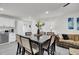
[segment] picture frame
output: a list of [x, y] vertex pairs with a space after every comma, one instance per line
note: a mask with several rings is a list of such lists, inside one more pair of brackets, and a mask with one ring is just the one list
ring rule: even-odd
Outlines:
[[68, 29], [74, 29], [74, 18], [68, 18]]
[[77, 19], [77, 30], [79, 30], [79, 16]]

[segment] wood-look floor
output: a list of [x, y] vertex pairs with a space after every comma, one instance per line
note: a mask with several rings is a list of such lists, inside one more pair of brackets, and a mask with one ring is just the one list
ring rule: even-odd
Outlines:
[[[16, 55], [17, 43], [15, 42], [11, 42], [13, 43], [1, 44], [0, 45], [0, 55]], [[59, 55], [69, 55], [69, 50], [67, 49], [56, 46], [56, 53], [54, 54]], [[44, 55], [47, 55], [46, 51], [45, 53], [44, 51]]]

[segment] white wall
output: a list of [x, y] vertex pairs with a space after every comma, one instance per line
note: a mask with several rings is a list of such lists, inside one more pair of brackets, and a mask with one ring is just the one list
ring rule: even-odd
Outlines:
[[44, 21], [45, 25], [42, 27], [42, 31], [46, 32], [50, 32], [55, 30], [55, 21]]
[[[34, 34], [38, 33], [37, 32], [37, 28], [36, 25], [37, 21], [34, 20], [30, 21], [21, 21], [23, 20], [19, 21], [21, 20], [17, 21], [17, 34], [20, 34], [25, 35], [25, 32], [30, 32], [30, 31]], [[47, 32], [54, 31], [55, 26], [54, 28], [54, 22], [52, 21], [44, 21], [45, 25], [42, 27], [41, 31]], [[29, 25], [31, 25], [31, 28], [29, 28]], [[52, 29], [52, 30], [51, 31], [51, 29]]]
[[[17, 34], [25, 35], [25, 32], [28, 32], [32, 31], [32, 28], [29, 28], [29, 25], [32, 25], [32, 22], [31, 21], [27, 21], [19, 20], [17, 22]], [[32, 27], [34, 26], [30, 26]]]
[[[51, 31], [51, 29], [52, 27], [52, 31], [56, 32], [57, 33], [64, 33], [73, 34], [71, 33], [75, 34], [79, 34], [79, 32], [76, 28], [76, 18], [79, 17], [79, 4], [72, 4], [68, 5], [68, 6], [64, 8], [65, 7], [61, 7], [61, 8], [57, 10], [53, 13], [52, 13], [51, 17], [53, 14], [53, 18], [52, 16], [50, 22], [48, 18], [48, 22], [47, 20], [42, 20], [45, 22], [45, 26], [43, 26], [41, 31], [45, 31], [46, 32]], [[75, 28], [73, 30], [69, 30], [68, 27], [68, 18], [71, 17], [75, 18], [74, 21], [75, 19], [74, 23], [75, 21], [74, 26]], [[37, 27], [35, 25], [37, 21], [36, 22], [33, 18], [32, 20], [32, 24], [31, 29], [32, 33], [35, 33], [33, 34], [37, 33]], [[19, 24], [19, 30], [18, 28], [20, 34], [21, 32], [23, 33], [24, 35], [25, 30], [26, 31], [30, 31], [26, 29], [28, 28], [28, 27], [25, 29], [24, 32], [23, 32], [22, 31], [24, 30], [22, 29], [24, 28], [21, 28], [23, 24], [24, 23]], [[29, 22], [26, 22], [26, 24], [29, 24]], [[29, 20], [28, 18], [27, 20]], [[50, 17], [50, 16], [49, 15], [49, 17]], [[22, 24], [22, 25], [21, 26], [21, 24]]]
[[[72, 13], [74, 14], [70, 14], [63, 16], [61, 16], [61, 17], [56, 20], [58, 20], [57, 23], [56, 27], [56, 31], [62, 33], [66, 33], [73, 34], [71, 33], [75, 34], [79, 34], [79, 31], [77, 29], [76, 18], [78, 17], [79, 13]], [[68, 28], [68, 19], [69, 17], [73, 17], [74, 19], [74, 29], [70, 30]]]
[[[62, 7], [62, 10], [61, 10], [63, 14], [57, 17], [56, 18], [57, 22], [56, 23], [56, 29], [55, 27], [56, 31], [56, 32], [61, 33], [74, 34], [79, 34], [79, 30], [77, 30], [76, 18], [79, 17], [79, 10], [78, 12], [79, 8], [78, 9], [79, 5], [77, 5], [73, 4], [73, 6], [71, 3], [71, 5], [63, 9]], [[69, 17], [73, 17], [74, 19], [74, 29], [73, 30], [69, 30], [68, 27], [68, 19]]]

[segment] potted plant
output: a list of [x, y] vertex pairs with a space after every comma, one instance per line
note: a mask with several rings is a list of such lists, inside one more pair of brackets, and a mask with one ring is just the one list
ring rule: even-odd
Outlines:
[[39, 20], [36, 25], [38, 29], [37, 32], [37, 34], [40, 34], [40, 31], [41, 27], [45, 25], [44, 22], [43, 22]]

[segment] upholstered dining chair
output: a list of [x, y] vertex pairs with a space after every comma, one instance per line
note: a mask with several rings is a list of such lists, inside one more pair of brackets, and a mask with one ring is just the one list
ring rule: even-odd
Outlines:
[[43, 46], [43, 53], [45, 49], [45, 52], [46, 50], [49, 56], [50, 52], [51, 50], [51, 54], [55, 55], [54, 54], [55, 50], [55, 40], [56, 42], [55, 38], [56, 34], [55, 36], [54, 32], [47, 32], [47, 35], [51, 36], [50, 37], [50, 38]]
[[55, 51], [55, 47], [56, 37], [54, 34], [51, 39], [50, 47], [51, 49], [51, 55], [54, 55]]
[[47, 50], [48, 56], [49, 54], [54, 55], [55, 51], [55, 40], [56, 42], [55, 37], [57, 36], [54, 35], [52, 36], [51, 36], [49, 40], [43, 45], [43, 53], [45, 49], [46, 52]]
[[54, 32], [47, 32], [47, 35], [54, 35]]
[[32, 35], [32, 32], [25, 32], [25, 35], [30, 36]]
[[21, 36], [16, 34], [16, 41], [18, 45], [17, 48], [16, 55], [21, 54], [21, 48], [22, 50], [21, 46], [22, 48], [22, 43], [20, 37]]
[[41, 35], [46, 35], [46, 32], [40, 32]]
[[42, 49], [44, 54], [44, 51], [48, 51], [47, 52], [49, 56], [50, 45], [52, 37], [52, 36], [43, 44]]
[[21, 37], [23, 49], [22, 51], [22, 55], [25, 55], [25, 53], [30, 55], [31, 53], [33, 55], [39, 52], [39, 50], [36, 45], [34, 48], [33, 45], [30, 39], [23, 37]]
[[50, 45], [51, 49], [51, 55], [54, 55], [55, 53], [56, 46], [55, 48], [55, 46], [57, 42], [59, 39], [59, 35], [53, 35], [51, 41]]

